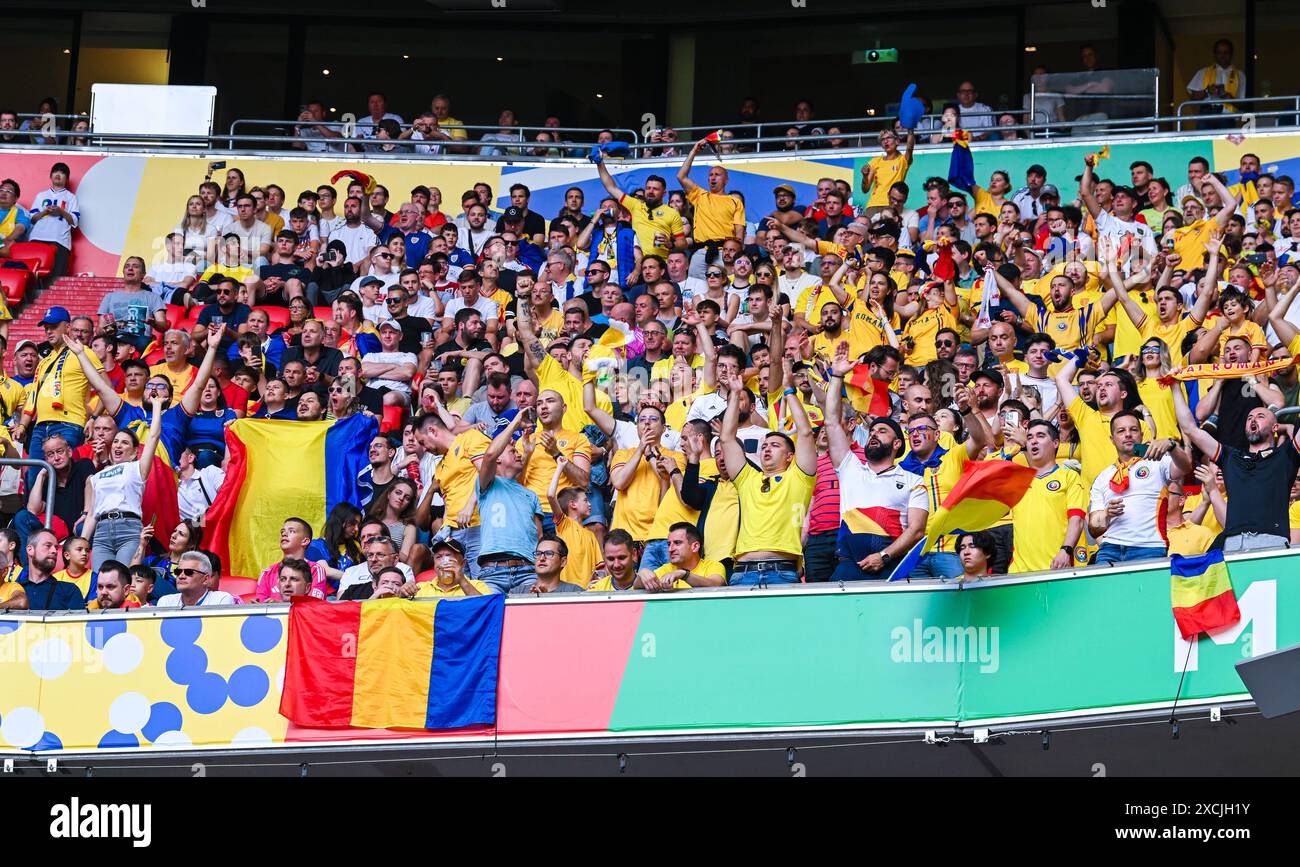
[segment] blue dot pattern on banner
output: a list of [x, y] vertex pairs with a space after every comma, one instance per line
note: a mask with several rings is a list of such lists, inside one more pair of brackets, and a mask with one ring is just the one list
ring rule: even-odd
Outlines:
[[116, 620], [107, 620], [100, 622], [89, 622], [85, 625], [86, 641], [94, 648], [102, 650], [109, 639], [116, 635], [128, 632], [128, 623], [124, 620], [118, 619]]
[[21, 621], [0, 621], [0, 635], [8, 634], [19, 629], [22, 624]]
[[151, 711], [149, 719], [141, 731], [144, 737], [151, 742], [157, 740], [158, 736], [166, 732], [181, 730], [183, 717], [181, 711], [173, 704], [169, 702], [159, 702], [151, 705]]
[[139, 740], [136, 735], [120, 732], [116, 730], [109, 730], [100, 740], [98, 744], [98, 748], [103, 749], [118, 748], [122, 748], [126, 747], [133, 748], [140, 746]]
[[168, 656], [165, 667], [167, 676], [175, 683], [183, 685], [189, 685], [206, 672], [208, 660], [206, 652], [202, 648], [192, 645], [176, 647]]
[[270, 681], [266, 672], [254, 665], [246, 665], [236, 669], [229, 677], [229, 698], [235, 704], [241, 707], [251, 707], [256, 705], [266, 697], [270, 687]]
[[33, 751], [39, 751], [61, 749], [63, 745], [61, 740], [57, 735], [52, 732], [46, 731], [38, 742], [30, 748]]
[[242, 644], [249, 650], [255, 653], [265, 653], [275, 648], [281, 639], [282, 627], [280, 620], [266, 615], [256, 615], [247, 617], [241, 627], [240, 636]]
[[206, 672], [190, 683], [186, 693], [186, 699], [191, 709], [201, 714], [211, 714], [220, 709], [225, 703], [228, 697], [228, 686], [226, 680], [221, 675], [211, 672]]
[[161, 624], [160, 631], [162, 639], [166, 644], [175, 648], [192, 644], [198, 639], [203, 627], [201, 618], [195, 617], [169, 617]]

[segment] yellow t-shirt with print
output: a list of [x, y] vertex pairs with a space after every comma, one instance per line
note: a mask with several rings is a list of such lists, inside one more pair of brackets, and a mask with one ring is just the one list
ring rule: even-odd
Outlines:
[[815, 477], [804, 473], [793, 460], [786, 470], [770, 477], [747, 462], [734, 481], [740, 504], [741, 523], [736, 545], [737, 556], [756, 551], [769, 551], [787, 555], [792, 559], [802, 559], [801, 531], [815, 484]]
[[[38, 363], [33, 381], [28, 391], [23, 413], [34, 417], [34, 423], [52, 422], [64, 422], [84, 427], [87, 419], [86, 410], [86, 399], [91, 389], [77, 358], [67, 348], [52, 352]], [[98, 370], [102, 370], [102, 364], [94, 353], [86, 353], [90, 363]]]
[[[565, 428], [572, 430], [580, 430], [593, 422], [583, 408], [583, 384], [567, 370], [547, 354], [539, 364], [537, 370], [539, 392], [549, 390], [554, 391], [562, 397], [565, 403], [565, 412], [562, 423]], [[596, 404], [599, 409], [612, 414], [612, 402], [606, 390], [596, 388]], [[541, 497], [545, 501], [545, 488]]]
[[[617, 491], [611, 530], [620, 529], [627, 531], [635, 541], [645, 542], [658, 537], [650, 535], [664, 490], [664, 484], [655, 471], [651, 462], [643, 454], [627, 487]], [[637, 449], [629, 448], [616, 451], [610, 463], [611, 477], [621, 471], [633, 457]], [[684, 458], [679, 462], [680, 453], [662, 450], [673, 457], [679, 467], [684, 467]]]
[[1020, 501], [1011, 511], [1013, 525], [1016, 529], [1012, 559], [1008, 572], [1014, 574], [1047, 570], [1063, 545], [1070, 517], [1086, 518], [1088, 504], [1088, 493], [1078, 472], [1058, 464], [1053, 471], [1034, 480]]
[[568, 550], [567, 562], [561, 575], [562, 581], [585, 587], [591, 579], [594, 572], [603, 560], [603, 555], [594, 533], [578, 522], [565, 515], [557, 513], [553, 515], [556, 535], [565, 542]]
[[27, 388], [0, 371], [0, 420], [7, 420], [21, 410], [26, 400], [27, 394]]
[[1261, 358], [1265, 358], [1269, 348], [1267, 338], [1262, 328], [1250, 319], [1245, 319], [1238, 325], [1224, 328], [1219, 337], [1219, 352], [1222, 353], [1228, 339], [1235, 337], [1241, 337], [1246, 339], [1252, 348], [1262, 348]]
[[905, 180], [911, 165], [902, 153], [891, 159], [882, 154], [869, 161], [868, 165], [874, 173], [873, 186], [865, 207], [882, 207], [890, 205], [888, 195], [893, 184]]
[[1177, 554], [1184, 557], [1197, 556], [1207, 552], [1217, 535], [1216, 531], [1204, 526], [1185, 521], [1179, 527], [1169, 527], [1167, 531], [1168, 543], [1168, 553], [1172, 555]]
[[[436, 467], [435, 477], [446, 505], [445, 519], [449, 527], [460, 529], [457, 516], [475, 494], [478, 477], [478, 464], [492, 441], [478, 429], [471, 429], [456, 435], [446, 453]], [[476, 507], [466, 527], [472, 527], [480, 524]]]
[[1178, 268], [1187, 273], [1204, 267], [1207, 256], [1205, 245], [1210, 239], [1217, 225], [1212, 217], [1196, 221], [1172, 230], [1167, 235], [1173, 240], [1173, 251], [1182, 257]]
[[[1093, 481], [1109, 466], [1115, 463], [1118, 457], [1110, 432], [1110, 422], [1111, 416], [1091, 407], [1077, 395], [1067, 409], [1078, 431], [1080, 440], [1079, 456], [1084, 484], [1090, 489]], [[1153, 435], [1144, 420], [1141, 425], [1143, 441], [1148, 443]]]
[[[632, 227], [637, 236], [639, 245], [646, 255], [652, 254], [667, 257], [674, 239], [684, 236], [684, 226], [680, 213], [670, 205], [662, 204], [651, 211], [646, 202], [625, 194], [620, 200], [620, 204], [630, 212], [632, 219]], [[661, 235], [666, 241], [662, 244], [655, 244], [655, 235]]]
[[935, 340], [939, 331], [945, 329], [956, 329], [958, 324], [956, 308], [945, 303], [938, 308], [928, 309], [920, 313], [908, 322], [903, 331], [903, 338], [911, 338], [912, 344], [906, 353], [905, 360], [906, 364], [916, 367], [920, 367], [938, 358]]
[[1182, 345], [1187, 336], [1197, 330], [1201, 325], [1190, 313], [1184, 314], [1177, 320], [1169, 324], [1162, 323], [1154, 313], [1149, 313], [1142, 327], [1142, 342], [1154, 337], [1161, 339], [1168, 348], [1172, 366], [1181, 368], [1185, 362], [1185, 356], [1182, 350]]
[[736, 236], [734, 226], [745, 224], [745, 210], [739, 200], [727, 194], [716, 194], [696, 185], [686, 193], [687, 201], [695, 208], [694, 219], [693, 238], [698, 243], [709, 241], [717, 241]]
[[[545, 514], [551, 514], [547, 493], [557, 467], [556, 460], [539, 445], [534, 448], [522, 478], [518, 481], [537, 494]], [[574, 461], [577, 456], [582, 456], [585, 460], [580, 463], [590, 466], [593, 447], [584, 434], [568, 429], [562, 428], [554, 433], [557, 449], [570, 461]], [[533, 435], [534, 443], [541, 432], [540, 424]], [[523, 449], [522, 440], [515, 446], [522, 455]]]
[[[720, 563], [702, 558], [693, 569], [688, 570], [693, 574], [706, 577], [714, 575], [722, 576], [725, 581], [726, 575], [725, 567]], [[654, 575], [659, 578], [682, 568], [666, 562], [654, 571]], [[694, 587], [683, 579], [679, 578], [674, 581], [673, 590], [689, 590]]]

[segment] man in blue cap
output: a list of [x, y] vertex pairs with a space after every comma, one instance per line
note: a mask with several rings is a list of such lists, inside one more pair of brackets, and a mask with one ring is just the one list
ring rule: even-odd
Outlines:
[[[67, 348], [65, 341], [71, 317], [66, 308], [56, 306], [48, 309], [40, 324], [45, 329], [50, 351], [39, 363], [15, 431], [15, 439], [21, 439], [29, 430], [31, 434], [28, 452], [31, 457], [44, 458], [43, 443], [48, 436], [59, 435], [74, 449], [84, 443], [84, 428], [87, 420], [86, 401], [90, 386], [79, 364]], [[102, 363], [92, 353], [91, 364], [102, 370]], [[28, 471], [28, 485], [32, 483], [37, 470], [33, 468]]]

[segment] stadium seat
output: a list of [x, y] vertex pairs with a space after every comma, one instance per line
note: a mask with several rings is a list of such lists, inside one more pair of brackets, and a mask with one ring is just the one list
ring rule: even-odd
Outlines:
[[169, 328], [181, 328], [187, 316], [186, 308], [181, 305], [168, 304], [166, 310], [168, 325]]
[[11, 247], [10, 254], [12, 258], [33, 262], [32, 271], [38, 277], [42, 277], [50, 273], [53, 267], [55, 259], [55, 252], [51, 245], [38, 242], [16, 242]]
[[255, 594], [257, 583], [256, 579], [234, 576], [222, 577], [219, 583], [219, 589], [232, 595], [236, 596], [245, 601], [251, 601]]
[[28, 289], [32, 276], [30, 272], [25, 269], [0, 267], [0, 283], [8, 306], [12, 307], [22, 302]]
[[198, 323], [198, 318], [203, 308], [202, 306], [195, 306], [189, 310], [185, 318], [179, 328], [191, 333]]
[[268, 305], [253, 308], [264, 312], [268, 315], [270, 323], [270, 331], [272, 332], [289, 324], [289, 313], [288, 308]]
[[314, 308], [313, 316], [323, 322], [333, 321], [332, 306], [319, 306]]

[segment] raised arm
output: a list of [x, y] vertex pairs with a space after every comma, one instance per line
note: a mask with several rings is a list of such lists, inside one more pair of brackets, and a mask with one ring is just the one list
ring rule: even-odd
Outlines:
[[683, 190], [687, 193], [699, 188], [697, 184], [690, 179], [689, 173], [693, 165], [693, 161], [701, 149], [705, 146], [706, 142], [702, 139], [695, 144], [687, 155], [677, 173], [677, 177], [681, 185]]
[[1080, 197], [1088, 212], [1095, 220], [1102, 210], [1093, 193], [1094, 169], [1096, 154], [1088, 154], [1085, 158], [1085, 168], [1080, 178]]
[[207, 348], [194, 380], [181, 399], [180, 403], [187, 415], [192, 416], [196, 413], [199, 407], [202, 393], [208, 381], [219, 350], [219, 337], [222, 329], [209, 323]]
[[726, 474], [732, 480], [736, 479], [748, 461], [738, 437], [739, 406], [741, 387], [729, 387], [727, 407], [723, 415], [720, 436], [723, 451]]
[[583, 394], [583, 406], [584, 410], [600, 430], [607, 436], [613, 438], [616, 427], [616, 421], [613, 416], [599, 407], [596, 400], [596, 384], [593, 374], [589, 380], [584, 375]]
[[1022, 317], [1027, 316], [1034, 304], [1026, 295], [996, 270], [993, 271], [1001, 293], [1008, 298], [1013, 306]]
[[795, 462], [806, 475], [815, 476], [817, 471], [817, 460], [816, 439], [812, 431], [812, 427], [805, 408], [797, 393], [792, 389], [788, 389], [785, 395], [787, 410], [794, 423], [796, 436], [795, 445]]
[[1192, 414], [1181, 388], [1171, 388], [1174, 404], [1175, 414], [1182, 432], [1190, 442], [1207, 455], [1217, 457], [1220, 447], [1218, 441], [1208, 433], [1200, 428]]
[[856, 359], [849, 358], [849, 344], [844, 340], [836, 348], [835, 357], [832, 363], [827, 385], [825, 415], [825, 421], [829, 445], [829, 452], [833, 466], [838, 467], [850, 450], [848, 437], [843, 428], [842, 394], [845, 376], [852, 372], [856, 365]]
[[139, 458], [139, 471], [142, 478], [147, 480], [151, 470], [161, 434], [161, 419], [163, 399], [155, 394], [150, 400], [152, 405], [151, 421], [148, 433]]
[[1269, 315], [1269, 323], [1273, 328], [1279, 339], [1283, 344], [1289, 346], [1300, 331], [1291, 322], [1286, 319], [1286, 315], [1300, 288], [1300, 278], [1281, 296]]
[[601, 161], [596, 163], [599, 177], [603, 187], [615, 201], [621, 201], [624, 194], [608, 171], [602, 159]]
[[1226, 231], [1232, 217], [1235, 212], [1239, 201], [1238, 197], [1234, 196], [1213, 172], [1208, 172], [1204, 177], [1204, 182], [1210, 184], [1216, 191], [1222, 204], [1219, 213], [1215, 215], [1216, 232], [1221, 233]]
[[87, 380], [99, 395], [104, 413], [114, 417], [124, 401], [116, 392], [112, 385], [99, 368], [95, 367], [88, 358], [84, 345], [69, 334], [65, 339], [65, 344], [68, 349], [76, 358]]
[[497, 462], [504, 451], [513, 446], [513, 435], [523, 420], [525, 413], [520, 411], [500, 433], [493, 439], [479, 464], [479, 489], [480, 493], [490, 487], [496, 476]]
[[531, 314], [531, 300], [520, 298], [517, 305], [518, 312], [515, 322], [519, 344], [523, 350], [526, 374], [534, 383], [538, 383], [537, 370], [546, 357], [546, 353], [533, 329]]

